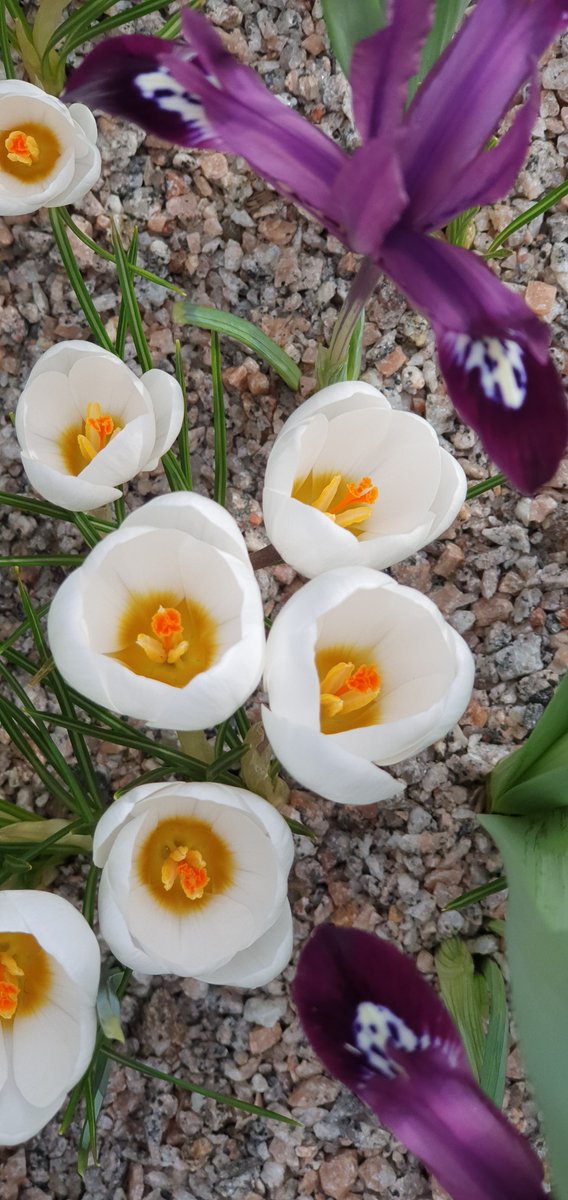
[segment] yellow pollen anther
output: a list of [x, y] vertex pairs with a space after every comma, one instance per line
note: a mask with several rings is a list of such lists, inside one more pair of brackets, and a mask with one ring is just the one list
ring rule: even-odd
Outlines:
[[162, 866], [161, 878], [164, 889], [169, 893], [177, 879], [186, 897], [191, 900], [201, 899], [207, 885], [210, 881], [205, 860], [199, 851], [191, 850], [186, 846], [177, 846], [168, 855]]
[[31, 134], [27, 134], [20, 130], [14, 130], [8, 134], [4, 143], [9, 161], [27, 166], [31, 166], [38, 160], [40, 151], [36, 140]]
[[0, 1019], [10, 1020], [16, 1012], [20, 993], [20, 989], [14, 977], [23, 976], [24, 972], [20, 969], [15, 960], [9, 953], [0, 953]]
[[329, 670], [321, 681], [320, 690], [321, 716], [327, 718], [350, 713], [362, 708], [376, 700], [381, 688], [381, 679], [375, 664], [363, 664], [356, 669], [352, 662], [338, 662]]
[[120, 430], [121, 427], [116, 424], [111, 416], [102, 412], [99, 403], [93, 402], [87, 406], [87, 412], [84, 427], [84, 433], [77, 434], [77, 443], [83, 458], [90, 462]]
[[319, 510], [340, 527], [351, 530], [356, 537], [363, 530], [354, 528], [361, 525], [368, 520], [372, 508], [378, 497], [378, 489], [369, 476], [363, 476], [358, 483], [346, 479], [339, 473], [335, 473], [324, 482], [323, 477], [315, 478], [311, 475], [300, 484], [295, 485], [292, 493], [293, 497]]
[[189, 642], [182, 639], [183, 629], [181, 615], [177, 609], [160, 605], [150, 621], [153, 637], [145, 634], [139, 634], [136, 639], [137, 644], [152, 662], [160, 664], [176, 664], [189, 649]]

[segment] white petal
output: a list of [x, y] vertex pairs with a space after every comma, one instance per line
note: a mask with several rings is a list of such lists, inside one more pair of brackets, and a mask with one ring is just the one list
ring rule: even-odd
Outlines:
[[142, 525], [158, 528], [178, 529], [227, 553], [235, 556], [250, 567], [250, 561], [244, 540], [235, 520], [224, 507], [206, 497], [198, 495], [193, 492], [177, 492], [156, 497], [128, 515], [121, 528], [128, 529]]
[[181, 789], [184, 793], [187, 786], [193, 787], [199, 785], [186, 785], [173, 780], [171, 783], [142, 785], [127, 792], [112, 803], [104, 812], [96, 826], [93, 836], [93, 860], [98, 867], [104, 867], [117, 833], [136, 810], [136, 815], [140, 815], [156, 797], [165, 798], [176, 798]]
[[345, 381], [330, 386], [316, 393], [296, 408], [286, 422], [282, 432], [292, 428], [298, 422], [304, 421], [321, 411], [329, 419], [353, 408], [384, 409], [388, 411], [391, 407], [389, 402], [381, 392], [363, 381]]
[[114, 355], [109, 352], [98, 356], [78, 355], [70, 366], [68, 374], [70, 385], [75, 395], [80, 412], [85, 413], [88, 403], [97, 402], [117, 419], [119, 424], [125, 424], [142, 415], [152, 415], [152, 409], [144, 388], [140, 381], [129, 368]]
[[276, 921], [263, 935], [248, 948], [237, 953], [225, 966], [200, 977], [202, 981], [212, 984], [253, 988], [264, 986], [279, 976], [291, 959], [293, 944], [293, 931], [292, 914], [287, 901], [282, 908]]
[[27, 387], [38, 375], [53, 371], [64, 375], [68, 375], [73, 365], [83, 356], [92, 356], [106, 357], [110, 353], [96, 344], [80, 340], [70, 340], [57, 343], [44, 352], [35, 364], [28, 378]]
[[73, 121], [79, 126], [90, 143], [96, 143], [98, 135], [97, 123], [93, 114], [87, 106], [81, 103], [72, 103], [68, 109], [69, 113]]
[[[80, 1007], [86, 1003], [79, 990], [67, 980], [67, 993], [64, 1007], [52, 1002], [42, 1004], [32, 1013], [15, 1017], [13, 1025], [13, 1070], [15, 1084], [26, 1100], [41, 1107], [46, 1107], [58, 1100], [63, 1090], [67, 1091], [72, 1085], [81, 1042]], [[90, 1004], [89, 1009], [92, 1013], [94, 1027], [94, 1008]], [[93, 1035], [91, 1050], [95, 1044]]]
[[146, 464], [145, 470], [153, 470], [161, 457], [172, 445], [179, 433], [183, 422], [185, 403], [181, 387], [174, 377], [161, 370], [153, 369], [143, 374], [142, 381], [150, 396], [155, 418], [155, 442], [149, 459]]
[[404, 785], [372, 763], [338, 747], [332, 739], [321, 733], [295, 723], [262, 707], [262, 717], [267, 736], [277, 757], [289, 773], [303, 786], [327, 799], [346, 804], [365, 805], [379, 802], [399, 796], [404, 791]]
[[105, 867], [100, 880], [98, 896], [98, 913], [101, 936], [108, 946], [116, 959], [122, 964], [144, 974], [169, 973], [169, 964], [163, 962], [159, 964], [135, 943], [128, 929], [125, 917], [109, 880], [108, 873]]
[[101, 174], [101, 156], [98, 148], [85, 140], [83, 147], [76, 146], [76, 155], [74, 172], [69, 184], [62, 188], [49, 206], [57, 206], [75, 204], [85, 196], [99, 179]]
[[57, 1100], [49, 1106], [41, 1108], [29, 1103], [21, 1094], [11, 1078], [0, 1092], [0, 1146], [15, 1146], [27, 1141], [43, 1129], [55, 1115], [60, 1107], [66, 1094], [64, 1090]]
[[66, 470], [59, 446], [61, 436], [68, 426], [81, 422], [84, 413], [65, 375], [55, 370], [46, 371], [29, 382], [20, 396], [16, 410], [16, 431], [21, 448], [48, 465], [61, 470]]
[[120, 497], [121, 493], [117, 488], [86, 482], [81, 477], [64, 474], [35, 459], [22, 455], [22, 464], [30, 483], [39, 494], [52, 503], [72, 511], [89, 512], [112, 502]]
[[146, 467], [148, 447], [152, 442], [154, 434], [154, 422], [152, 414], [144, 414], [128, 422], [86, 466], [79, 477], [84, 482], [100, 484], [102, 486], [113, 486], [127, 482]]
[[47, 954], [57, 961], [69, 977], [94, 1004], [99, 983], [100, 967], [100, 955], [95, 935], [82, 915], [67, 900], [53, 893], [33, 890], [0, 890], [0, 930], [31, 933], [35, 937]]
[[437, 493], [432, 505], [435, 515], [434, 523], [429, 535], [431, 542], [439, 537], [455, 520], [466, 498], [467, 492], [467, 481], [464, 471], [454, 457], [446, 451], [441, 450], [441, 478]]

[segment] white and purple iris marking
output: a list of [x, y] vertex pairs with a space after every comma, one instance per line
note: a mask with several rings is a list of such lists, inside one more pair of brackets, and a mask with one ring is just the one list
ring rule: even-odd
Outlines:
[[180, 82], [173, 78], [164, 66], [138, 74], [134, 79], [134, 84], [143, 98], [155, 104], [165, 113], [178, 115], [185, 124], [192, 127], [197, 132], [204, 136], [208, 136], [210, 132], [206, 123], [202, 106], [197, 99], [191, 96]]
[[527, 375], [522, 347], [514, 340], [491, 337], [472, 339], [465, 334], [460, 334], [455, 339], [455, 359], [466, 373], [478, 370], [481, 388], [486, 398], [503, 404], [505, 408], [516, 410], [521, 409], [527, 397]]
[[388, 1007], [365, 1001], [357, 1006], [354, 1024], [354, 1038], [356, 1047], [363, 1055], [371, 1067], [389, 1078], [394, 1078], [399, 1069], [389, 1056], [388, 1049], [390, 1043], [394, 1049], [409, 1052], [428, 1049], [430, 1042], [429, 1034], [418, 1036], [395, 1014]]

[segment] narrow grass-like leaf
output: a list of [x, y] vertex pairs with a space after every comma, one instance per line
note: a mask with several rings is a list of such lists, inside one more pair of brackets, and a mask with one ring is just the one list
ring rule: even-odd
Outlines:
[[[132, 730], [125, 723], [103, 728], [75, 719], [66, 718], [59, 714], [40, 712], [34, 712], [35, 718], [55, 725], [69, 731], [76, 730], [86, 736], [139, 750], [150, 754], [177, 768], [196, 781], [206, 780], [206, 765], [159, 742], [154, 742], [147, 738], [139, 731]], [[78, 697], [80, 704], [83, 701]]]
[[[29, 632], [29, 622], [27, 619], [21, 622], [9, 637], [4, 640], [0, 645], [0, 659], [25, 633]], [[36, 609], [36, 616], [38, 619], [44, 616], [48, 612], [50, 605], [48, 601]]]
[[[177, 13], [172, 16], [169, 20], [165, 22], [158, 34], [158, 36], [164, 39], [174, 39], [180, 36], [181, 30], [181, 14]], [[189, 7], [197, 8], [202, 6], [199, 3], [192, 2]]]
[[180, 470], [188, 490], [192, 490], [192, 478], [190, 456], [187, 397], [187, 390], [180, 341], [176, 339], [175, 356], [175, 375], [181, 389], [184, 401], [184, 416], [177, 442]]
[[15, 78], [15, 73], [12, 58], [10, 38], [6, 20], [6, 4], [5, 0], [0, 0], [0, 55], [2, 62], [6, 79], [11, 79]]
[[172, 450], [171, 449], [162, 456], [161, 460], [168, 483], [168, 485], [171, 491], [183, 491], [188, 490], [186, 481], [182, 474], [180, 466]]
[[[93, 28], [87, 30], [83, 29], [67, 39], [62, 49], [62, 56], [65, 58], [86, 41], [94, 40], [107, 35], [125, 24], [141, 18], [154, 12], [159, 12], [168, 6], [170, 0], [141, 0], [141, 2], [124, 11], [115, 14], [97, 22]], [[109, 7], [108, 3], [105, 7]]]
[[488, 957], [483, 964], [483, 974], [487, 989], [489, 1008], [489, 1013], [484, 1052], [479, 1081], [482, 1089], [498, 1108], [502, 1107], [506, 1083], [506, 1070], [508, 1050], [508, 1017], [505, 986], [502, 974], [497, 964]]
[[[537, 811], [549, 802], [544, 794], [544, 789], [537, 777], [540, 771], [567, 769], [563, 764], [568, 758], [568, 673], [560, 683], [539, 720], [523, 745], [498, 764], [491, 773], [489, 781], [489, 794], [492, 811], [525, 811], [531, 808]], [[520, 798], [520, 808], [506, 796], [513, 788], [521, 786], [530, 774], [529, 786]], [[568, 804], [568, 791], [558, 796], [558, 808]], [[564, 749], [564, 754], [559, 753], [551, 760], [550, 756], [557, 745]], [[552, 797], [552, 807], [556, 806]], [[562, 783], [560, 778], [559, 783], [561, 789]]]
[[353, 49], [357, 42], [371, 35], [385, 23], [385, 0], [358, 0], [354, 3], [350, 3], [345, 0], [323, 0], [323, 12], [328, 34], [333, 52], [344, 72], [348, 77]]
[[59, 847], [69, 853], [90, 854], [92, 850], [92, 838], [88, 835], [68, 831], [76, 824], [59, 818], [37, 818], [33, 821], [12, 821], [0, 828], [0, 844], [3, 854], [6, 847], [25, 849], [32, 845], [38, 846], [42, 842], [42, 848], [49, 840], [55, 832], [62, 831], [62, 836], [57, 843]]
[[166, 781], [167, 777], [173, 774], [173, 768], [162, 765], [152, 770], [150, 770], [137, 777], [129, 783], [123, 788], [117, 789], [113, 794], [113, 799], [116, 800], [133, 789], [150, 783]]
[[219, 1093], [199, 1086], [173, 1075], [161, 1071], [144, 1063], [121, 1054], [109, 1047], [104, 1046], [103, 1053], [106, 1057], [145, 1076], [163, 1081], [186, 1091], [212, 1099], [217, 1102], [245, 1112], [251, 1115], [275, 1120], [291, 1126], [299, 1126], [299, 1122], [282, 1114], [250, 1104], [230, 1095]]
[[52, 34], [45, 48], [44, 55], [52, 48], [65, 38], [70, 38], [77, 35], [80, 31], [85, 32], [85, 40], [89, 40], [86, 35], [90, 25], [103, 13], [109, 8], [108, 0], [83, 0], [79, 10], [74, 12], [64, 20]]
[[501, 247], [513, 234], [556, 205], [562, 198], [568, 194], [568, 179], [546, 193], [541, 199], [518, 216], [505, 227], [495, 238], [485, 253], [485, 258], [490, 259], [496, 256]]
[[505, 475], [499, 473], [469, 487], [466, 496], [466, 500], [470, 500], [488, 491], [504, 484], [510, 486]]
[[227, 481], [227, 455], [225, 415], [223, 385], [221, 368], [219, 333], [211, 332], [211, 365], [213, 400], [214, 454], [215, 471], [214, 484], [214, 498], [221, 505], [225, 504]]
[[507, 889], [507, 881], [504, 875], [487, 882], [463, 893], [444, 907], [443, 911], [456, 911], [483, 900], [489, 896]]
[[17, 822], [24, 821], [30, 823], [37, 821], [37, 814], [29, 811], [5, 799], [0, 799], [0, 813], [5, 817], [9, 818], [10, 822]]
[[[6, 729], [15, 745], [30, 763], [38, 776], [51, 793], [68, 808], [81, 815], [89, 824], [92, 820], [92, 813], [79, 782], [59, 749], [36, 719], [39, 715], [34, 708], [30, 715], [4, 697], [0, 697], [0, 722]], [[57, 779], [47, 768], [34, 749], [34, 744], [57, 775]], [[29, 699], [27, 705], [31, 708]]]
[[[112, 228], [113, 247], [116, 261], [116, 269], [122, 297], [121, 303], [125, 309], [126, 317], [140, 366], [144, 372], [151, 370], [153, 365], [151, 356], [145, 333], [129, 267], [129, 259], [123, 247], [114, 222]], [[133, 238], [137, 236], [137, 231], [133, 230]]]
[[290, 829], [295, 835], [308, 837], [312, 842], [317, 840], [316, 835], [312, 829], [304, 824], [291, 818], [285, 818]]
[[106, 330], [92, 298], [85, 284], [80, 270], [71, 248], [63, 220], [57, 208], [49, 208], [48, 214], [57, 247], [71, 285], [87, 322], [100, 346], [113, 353], [114, 349], [113, 343]]
[[479, 1080], [484, 1054], [484, 1040], [483, 1025], [484, 1007], [480, 1000], [479, 986], [474, 980], [474, 966], [473, 959], [464, 942], [458, 937], [453, 937], [442, 943], [435, 955], [436, 968], [444, 1001], [461, 1035], [474, 1076]]
[[212, 307], [195, 305], [187, 301], [175, 302], [173, 309], [173, 318], [179, 325], [191, 325], [227, 336], [250, 349], [266, 362], [294, 392], [299, 389], [301, 375], [298, 367], [286, 352], [250, 322], [238, 317]]
[[[75, 831], [85, 827], [80, 819], [70, 823], [63, 822], [64, 828], [59, 829], [40, 843], [32, 846], [28, 845], [21, 850], [18, 861], [20, 865], [28, 869], [31, 862], [45, 855], [50, 849], [68, 838]], [[4, 886], [12, 873], [13, 865], [10, 861], [6, 861], [8, 856], [3, 854], [3, 864], [0, 870], [0, 887]], [[74, 849], [73, 854], [78, 853]], [[65, 850], [66, 855], [70, 852]]]
[[83, 562], [86, 556], [74, 554], [60, 554], [18, 555], [0, 557], [0, 567], [15, 567], [38, 566], [76, 566]]
[[74, 513], [72, 516], [73, 522], [83, 537], [88, 546], [92, 548], [100, 541], [100, 535], [96, 527], [85, 513]]
[[84, 917], [92, 927], [94, 922], [94, 915], [96, 903], [97, 892], [101, 871], [92, 861], [88, 873], [83, 894], [82, 911]]
[[[124, 297], [121, 297], [115, 341], [115, 352], [120, 358], [124, 358], [125, 343], [128, 330], [128, 316], [126, 304]], [[127, 261], [130, 266], [136, 263], [138, 246], [138, 230], [136, 227], [133, 232], [129, 248], [127, 254]]]
[[[58, 210], [65, 224], [74, 235], [86, 246], [104, 260], [116, 265], [115, 255], [102, 247], [85, 233], [73, 220], [65, 207], [60, 207]], [[134, 263], [130, 263], [131, 274], [136, 275], [183, 297], [187, 294], [184, 289]]]

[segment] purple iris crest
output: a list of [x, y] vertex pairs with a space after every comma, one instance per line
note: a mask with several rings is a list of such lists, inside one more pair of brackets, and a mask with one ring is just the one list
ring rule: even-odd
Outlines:
[[427, 1168], [454, 1200], [544, 1200], [541, 1164], [525, 1140], [482, 1093], [471, 1073], [461, 1040], [445, 1008], [409, 958], [385, 941], [365, 932], [327, 925], [318, 927], [301, 954], [294, 986], [294, 997], [306, 1036], [327, 1070], [350, 1088]]
[[[465, 209], [493, 202], [509, 191], [523, 163], [538, 107], [537, 59], [568, 22], [568, 0], [480, 0], [405, 111], [406, 85], [416, 70], [433, 11], [430, 0], [391, 0], [389, 25], [355, 46], [350, 71], [354, 113], [362, 144], [351, 155], [269, 92], [252, 70], [235, 61], [207, 20], [192, 9], [183, 12], [184, 42], [132, 35], [111, 39], [96, 47], [71, 77], [64, 96], [130, 119], [172, 143], [237, 153], [282, 194], [291, 198], [370, 264], [353, 286], [353, 304], [364, 302], [380, 271], [385, 272], [432, 322], [447, 388], [460, 417], [477, 431], [488, 454], [522, 492], [532, 493], [553, 476], [568, 440], [568, 413], [561, 381], [548, 355], [548, 331], [515, 293], [503, 286], [479, 258], [432, 235]], [[485, 148], [520, 90], [529, 81], [529, 95], [495, 149]]]

